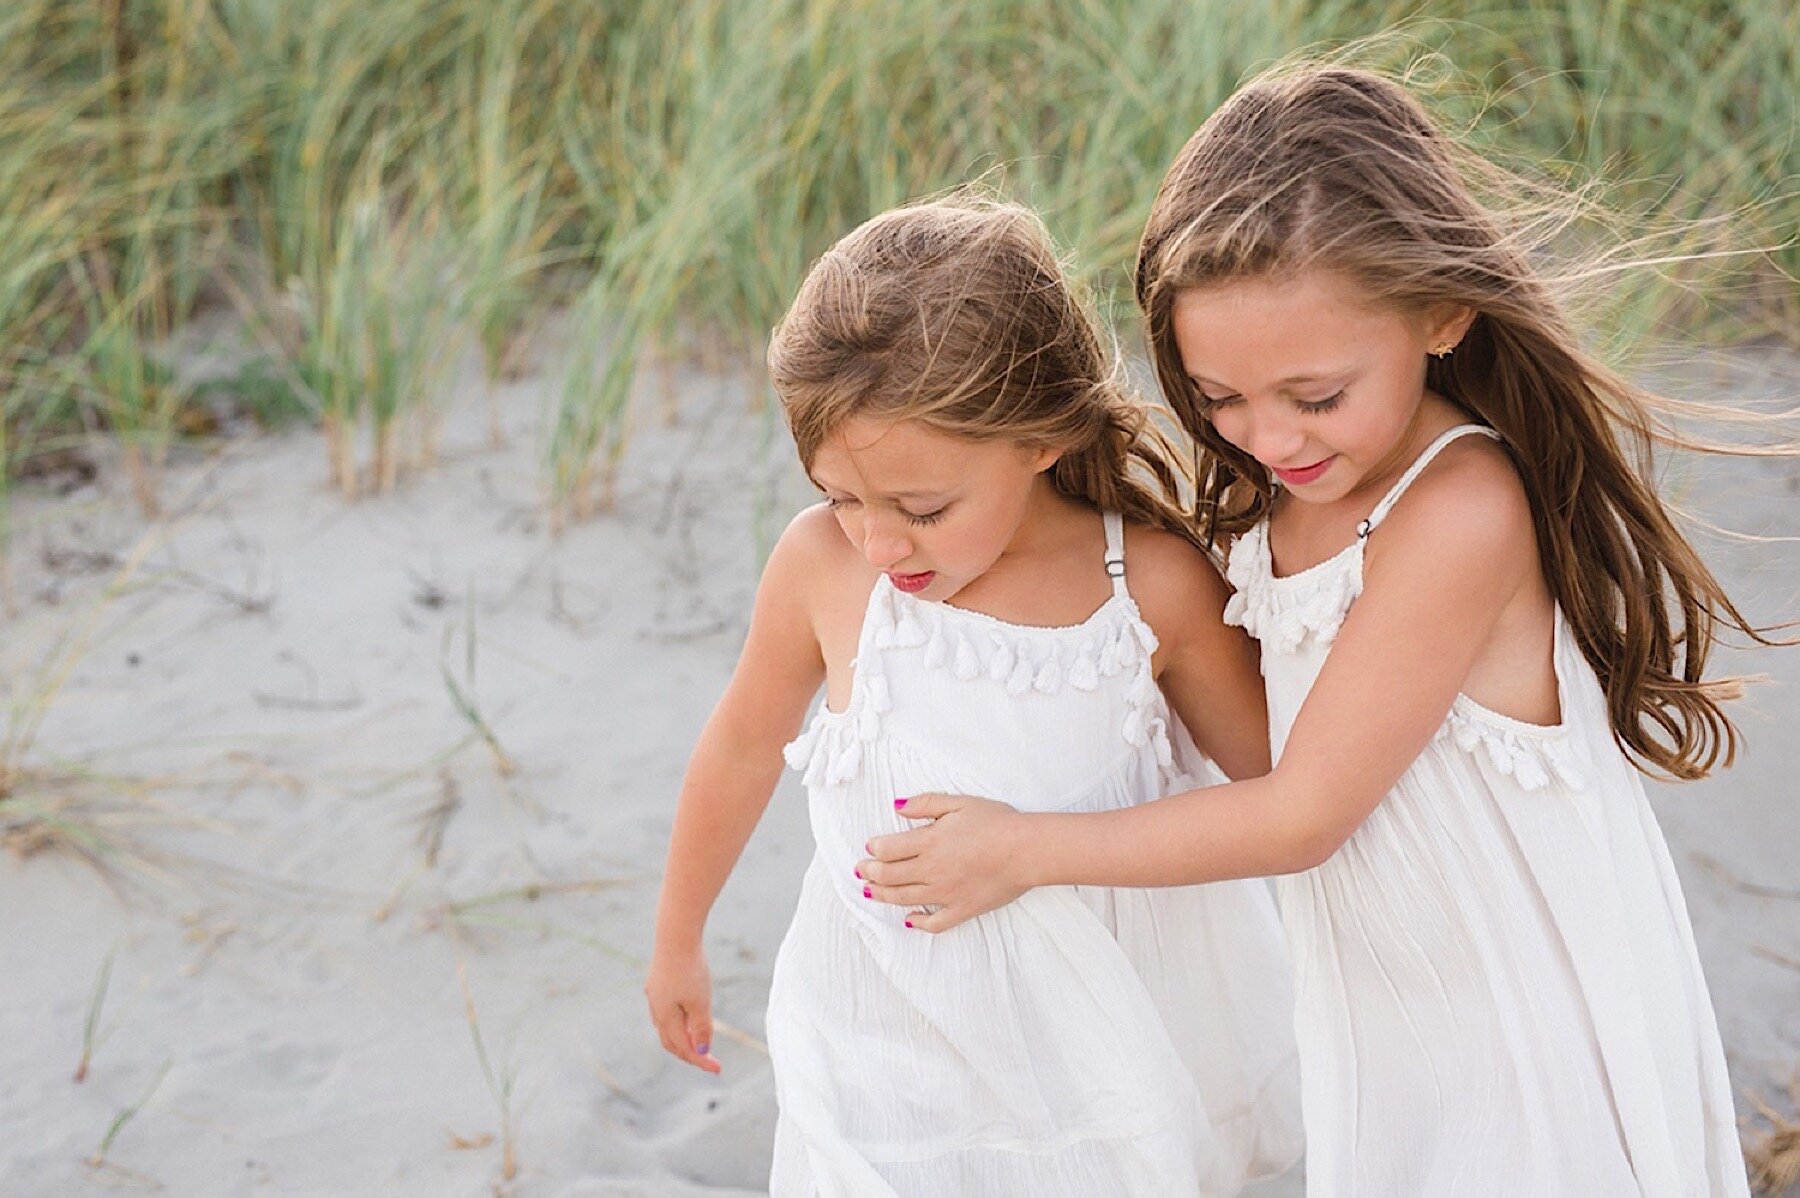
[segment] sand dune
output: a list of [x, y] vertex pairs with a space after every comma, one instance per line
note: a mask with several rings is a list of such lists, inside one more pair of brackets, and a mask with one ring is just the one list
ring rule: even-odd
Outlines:
[[[0, 860], [0, 1194], [27, 1196], [154, 1190], [180, 1195], [713, 1195], [761, 1193], [774, 1117], [771, 1077], [759, 1037], [770, 967], [811, 846], [797, 786], [785, 781], [711, 923], [723, 1077], [705, 1077], [663, 1056], [644, 1016], [640, 985], [664, 844], [686, 752], [734, 661], [763, 549], [810, 493], [771, 414], [752, 410], [739, 381], [679, 372], [680, 422], [640, 428], [624, 461], [616, 509], [551, 540], [539, 510], [534, 412], [542, 379], [515, 386], [513, 444], [490, 450], [472, 376], [465, 374], [440, 465], [389, 496], [347, 505], [326, 489], [320, 437], [310, 431], [239, 442], [177, 463], [169, 522], [146, 530], [115, 473], [65, 497], [25, 493], [16, 510], [15, 611], [4, 616], [0, 663], [15, 698], [69, 626], [92, 628], [30, 760], [42, 778], [15, 803], [72, 803], [62, 814], [130, 841], [111, 856], [114, 883], [66, 852]], [[1737, 1084], [1777, 1100], [1800, 1055], [1800, 896], [1797, 891], [1800, 651], [1737, 656], [1731, 666], [1771, 675], [1742, 709], [1747, 751], [1729, 774], [1654, 796], [1686, 888]], [[1791, 462], [1710, 462], [1671, 470], [1669, 490], [1733, 529], [1800, 535], [1800, 474]], [[1702, 549], [1755, 614], [1795, 616], [1800, 557], [1794, 546], [1706, 540]], [[110, 953], [111, 975], [88, 1079], [73, 1083], [91, 993]], [[476, 700], [515, 769], [508, 777], [453, 703], [445, 673]], [[1743, 355], [1740, 377], [1793, 403], [1794, 362]], [[508, 1095], [518, 1172], [504, 1182], [499, 1091]], [[494, 1083], [484, 1073], [458, 981], [464, 969]], [[161, 1081], [92, 1166], [109, 1124]], [[142, 555], [121, 595], [101, 597], [137, 548]], [[1292, 1178], [1260, 1192], [1299, 1194]]]

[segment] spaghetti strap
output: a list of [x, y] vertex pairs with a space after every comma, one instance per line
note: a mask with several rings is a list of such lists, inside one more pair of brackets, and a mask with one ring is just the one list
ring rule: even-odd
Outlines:
[[1364, 539], [1377, 527], [1418, 476], [1443, 449], [1455, 440], [1469, 433], [1479, 433], [1499, 442], [1502, 438], [1499, 433], [1490, 427], [1474, 424], [1463, 424], [1450, 428], [1438, 436], [1415, 460], [1379, 502], [1367, 518], [1359, 523], [1356, 530], [1359, 540]]
[[1104, 557], [1106, 571], [1112, 582], [1114, 596], [1123, 596], [1128, 593], [1125, 581], [1125, 571], [1123, 537], [1123, 519], [1121, 513], [1107, 510], [1103, 515], [1106, 548]]

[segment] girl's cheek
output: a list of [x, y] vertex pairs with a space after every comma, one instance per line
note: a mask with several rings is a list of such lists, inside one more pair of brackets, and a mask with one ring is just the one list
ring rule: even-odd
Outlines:
[[1214, 413], [1210, 419], [1215, 432], [1234, 446], [1249, 453], [1248, 443], [1250, 435], [1249, 421], [1240, 414], [1235, 406], [1222, 409]]

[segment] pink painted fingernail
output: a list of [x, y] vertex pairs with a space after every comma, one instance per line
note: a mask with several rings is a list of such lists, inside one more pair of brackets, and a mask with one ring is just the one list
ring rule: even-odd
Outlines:
[[914, 927], [913, 923], [909, 920], [905, 920], [905, 927], [910, 929]]
[[862, 894], [865, 898], [872, 899], [872, 890], [868, 887], [864, 887]]
[[896, 810], [900, 810], [904, 808], [908, 800], [904, 798], [894, 799], [894, 806]]
[[855, 875], [859, 880], [862, 879], [863, 875], [861, 875], [859, 866], [853, 870]]

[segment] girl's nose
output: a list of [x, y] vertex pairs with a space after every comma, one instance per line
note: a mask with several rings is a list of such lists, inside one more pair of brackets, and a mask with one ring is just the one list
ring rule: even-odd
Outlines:
[[1296, 464], [1293, 460], [1303, 447], [1306, 440], [1306, 433], [1293, 422], [1276, 416], [1267, 415], [1252, 421], [1245, 432], [1245, 439], [1238, 443], [1254, 457], [1265, 464], [1289, 466]]
[[896, 528], [884, 520], [870, 518], [864, 526], [863, 549], [866, 560], [877, 569], [888, 570], [902, 562], [911, 554], [912, 548], [909, 540]]

